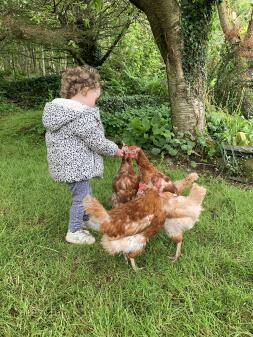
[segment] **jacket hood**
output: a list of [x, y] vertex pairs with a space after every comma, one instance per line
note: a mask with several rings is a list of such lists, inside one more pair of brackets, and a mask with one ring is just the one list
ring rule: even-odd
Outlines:
[[54, 131], [58, 130], [67, 124], [80, 117], [86, 113], [91, 114], [98, 116], [99, 114], [99, 108], [94, 108], [84, 105], [79, 102], [70, 99], [58, 98], [51, 101], [53, 102], [46, 103], [43, 114], [42, 121], [45, 128], [49, 131]]

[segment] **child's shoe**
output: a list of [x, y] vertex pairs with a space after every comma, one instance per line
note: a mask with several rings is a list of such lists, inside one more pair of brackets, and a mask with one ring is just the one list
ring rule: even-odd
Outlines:
[[75, 244], [87, 244], [89, 245], [95, 243], [95, 238], [86, 230], [80, 229], [79, 231], [73, 232], [68, 231], [66, 236], [65, 239], [67, 242]]

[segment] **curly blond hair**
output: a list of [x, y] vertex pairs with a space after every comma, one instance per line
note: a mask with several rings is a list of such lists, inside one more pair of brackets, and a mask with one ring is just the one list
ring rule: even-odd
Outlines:
[[67, 68], [64, 72], [62, 76], [60, 94], [61, 97], [66, 98], [71, 98], [81, 91], [84, 95], [90, 89], [94, 89], [100, 87], [100, 76], [96, 69], [88, 65], [83, 65], [85, 66], [80, 66], [72, 68]]

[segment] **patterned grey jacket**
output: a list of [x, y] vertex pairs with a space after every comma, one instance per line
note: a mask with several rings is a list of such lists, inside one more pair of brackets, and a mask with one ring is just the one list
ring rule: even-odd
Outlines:
[[66, 182], [71, 182], [87, 180], [93, 177], [98, 177], [103, 175], [103, 155], [113, 156], [119, 147], [111, 141], [106, 139], [104, 133], [104, 129], [100, 118], [99, 109], [90, 107], [73, 100], [61, 98], [58, 98], [45, 105], [43, 116], [43, 124], [47, 130], [46, 135], [47, 155], [50, 175], [57, 181]]

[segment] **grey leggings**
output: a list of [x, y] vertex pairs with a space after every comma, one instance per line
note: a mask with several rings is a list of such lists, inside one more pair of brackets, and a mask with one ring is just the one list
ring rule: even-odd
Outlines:
[[70, 209], [70, 213], [68, 231], [72, 232], [76, 232], [76, 231], [81, 229], [83, 221], [87, 221], [89, 218], [87, 214], [85, 212], [82, 206], [82, 202], [85, 196], [89, 194], [91, 195], [92, 193], [91, 187], [88, 180], [84, 181], [82, 181], [70, 183], [68, 185], [72, 195], [72, 205]]

